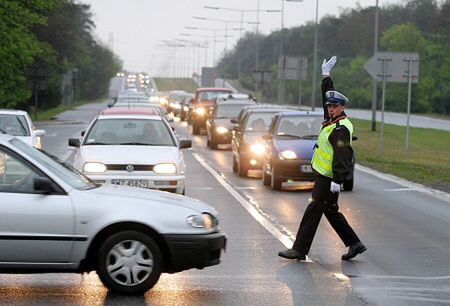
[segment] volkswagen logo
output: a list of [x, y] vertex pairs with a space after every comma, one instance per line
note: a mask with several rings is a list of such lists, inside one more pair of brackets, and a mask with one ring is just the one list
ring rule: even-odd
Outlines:
[[134, 170], [134, 166], [132, 165], [127, 165], [126, 167], [126, 171], [129, 172], [133, 172]]

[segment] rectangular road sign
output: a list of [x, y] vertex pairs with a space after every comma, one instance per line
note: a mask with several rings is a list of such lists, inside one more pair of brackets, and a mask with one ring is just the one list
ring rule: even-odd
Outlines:
[[307, 58], [305, 57], [281, 56], [279, 58], [279, 73], [280, 79], [291, 80], [305, 80], [307, 71]]
[[[412, 67], [411, 72], [411, 83], [418, 83], [419, 77], [419, 53], [386, 52], [377, 52], [367, 62], [364, 67], [366, 70], [375, 80], [380, 81], [385, 77], [386, 82], [391, 82], [408, 83], [410, 74], [409, 72], [410, 66]], [[387, 65], [383, 65], [385, 61]], [[385, 71], [383, 71], [383, 67], [385, 67]]]

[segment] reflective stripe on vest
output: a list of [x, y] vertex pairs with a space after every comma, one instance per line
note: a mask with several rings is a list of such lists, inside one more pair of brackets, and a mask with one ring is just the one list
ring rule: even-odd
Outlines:
[[[324, 126], [321, 130], [317, 141], [317, 145], [313, 155], [312, 162], [312, 166], [315, 171], [324, 176], [331, 178], [333, 178], [333, 173], [332, 168], [334, 151], [332, 146], [328, 139], [330, 135], [336, 127], [336, 123], [333, 124], [325, 127]], [[350, 146], [352, 143], [353, 127], [351, 121], [345, 118], [341, 120], [340, 119], [339, 124], [345, 126], [349, 130], [350, 136]]]

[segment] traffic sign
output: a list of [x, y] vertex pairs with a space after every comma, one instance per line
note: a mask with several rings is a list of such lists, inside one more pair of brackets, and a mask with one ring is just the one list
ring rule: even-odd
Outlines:
[[307, 71], [307, 58], [305, 57], [281, 56], [279, 58], [279, 73], [280, 79], [291, 80], [305, 80]]
[[[365, 70], [377, 81], [383, 81], [383, 79], [387, 82], [391, 82], [408, 83], [410, 77], [412, 83], [418, 83], [419, 77], [419, 53], [385, 52], [377, 52], [368, 60], [364, 66]], [[412, 68], [410, 74], [410, 62]]]

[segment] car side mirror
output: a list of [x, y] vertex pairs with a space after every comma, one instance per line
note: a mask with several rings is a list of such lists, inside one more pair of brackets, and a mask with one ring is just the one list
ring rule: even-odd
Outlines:
[[266, 134], [261, 137], [265, 140], [270, 140], [274, 137], [270, 134]]
[[33, 181], [34, 190], [39, 192], [40, 193], [45, 194], [49, 194], [54, 192], [57, 191], [53, 183], [49, 178], [45, 177], [35, 177]]
[[81, 139], [74, 138], [70, 138], [68, 141], [68, 145], [72, 147], [77, 147], [79, 148], [81, 143], [80, 140]]
[[109, 108], [113, 107], [115, 103], [113, 102], [109, 102], [107, 105], [108, 109]]
[[44, 130], [35, 130], [34, 132], [35, 136], [42, 136], [46, 135], [46, 131]]
[[354, 141], [358, 140], [358, 137], [356, 136], [352, 136], [352, 141]]
[[184, 140], [180, 140], [180, 149], [191, 148], [192, 146], [192, 141], [190, 140], [182, 139]]
[[239, 123], [238, 119], [234, 118], [229, 121], [234, 124], [238, 124]]
[[86, 132], [87, 131], [82, 131], [81, 134], [81, 136], [84, 136]]

